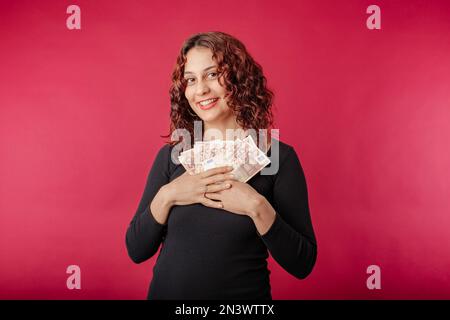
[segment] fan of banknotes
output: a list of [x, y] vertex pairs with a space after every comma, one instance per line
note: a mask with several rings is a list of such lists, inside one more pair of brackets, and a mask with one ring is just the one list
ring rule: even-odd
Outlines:
[[195, 141], [194, 147], [181, 153], [178, 159], [189, 174], [196, 174], [216, 167], [227, 166], [233, 166], [232, 172], [236, 179], [242, 182], [246, 182], [250, 179], [271, 162], [266, 154], [257, 147], [251, 135], [248, 135], [245, 139], [227, 140]]

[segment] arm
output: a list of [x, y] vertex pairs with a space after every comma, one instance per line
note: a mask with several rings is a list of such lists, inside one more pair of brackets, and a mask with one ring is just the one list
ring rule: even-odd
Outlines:
[[146, 185], [137, 210], [133, 218], [128, 227], [126, 234], [126, 245], [129, 257], [136, 263], [140, 263], [152, 257], [157, 251], [161, 243], [164, 239], [167, 229], [166, 222], [171, 205], [165, 194], [164, 186], [169, 182], [169, 173], [170, 147], [165, 144], [160, 150], [156, 157], [147, 179]]
[[254, 222], [257, 229], [258, 234], [266, 245], [272, 256], [287, 272], [300, 279], [306, 278], [311, 272], [315, 264], [317, 255], [317, 246], [309, 210], [307, 188], [304, 174], [295, 150], [290, 148], [289, 153], [281, 165], [275, 181], [274, 190], [273, 207], [264, 197], [259, 203], [255, 210], [250, 216]]

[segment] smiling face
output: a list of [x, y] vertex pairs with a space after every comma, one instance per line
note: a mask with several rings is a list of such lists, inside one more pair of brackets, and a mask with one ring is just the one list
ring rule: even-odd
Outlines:
[[226, 89], [220, 84], [217, 64], [212, 57], [212, 52], [209, 48], [201, 47], [194, 47], [187, 52], [186, 57], [186, 63], [184, 69], [184, 78], [186, 82], [185, 96], [194, 112], [206, 123], [213, 124], [217, 124], [229, 122], [234, 116], [232, 111], [228, 106], [225, 97], [226, 93]]

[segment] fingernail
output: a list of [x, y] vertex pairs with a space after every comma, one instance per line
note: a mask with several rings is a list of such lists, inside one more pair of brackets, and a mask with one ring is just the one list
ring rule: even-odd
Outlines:
[[232, 179], [233, 177], [234, 179], [234, 174], [229, 174], [228, 177]]
[[222, 204], [218, 204], [218, 207], [221, 208], [224, 206]]
[[225, 186], [225, 187], [229, 188], [231, 185], [227, 183]]

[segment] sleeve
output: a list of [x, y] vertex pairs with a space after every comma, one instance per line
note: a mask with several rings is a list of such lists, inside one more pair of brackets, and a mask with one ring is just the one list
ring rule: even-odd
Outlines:
[[309, 210], [307, 188], [304, 173], [297, 155], [294, 149], [290, 146], [288, 154], [279, 168], [279, 172], [275, 180], [273, 198], [273, 205], [276, 212], [276, 217], [271, 227], [264, 235], [258, 234], [265, 244], [275, 261], [289, 273], [299, 279], [304, 279], [310, 274], [315, 264], [317, 256], [317, 245]]
[[150, 205], [153, 199], [161, 187], [169, 182], [169, 169], [170, 149], [169, 145], [165, 145], [159, 151], [148, 175], [146, 185], [137, 210], [127, 229], [125, 240], [128, 253], [133, 262], [140, 263], [145, 261], [153, 256], [157, 251], [164, 239], [167, 231], [167, 225], [162, 225], [156, 221], [150, 209]]

